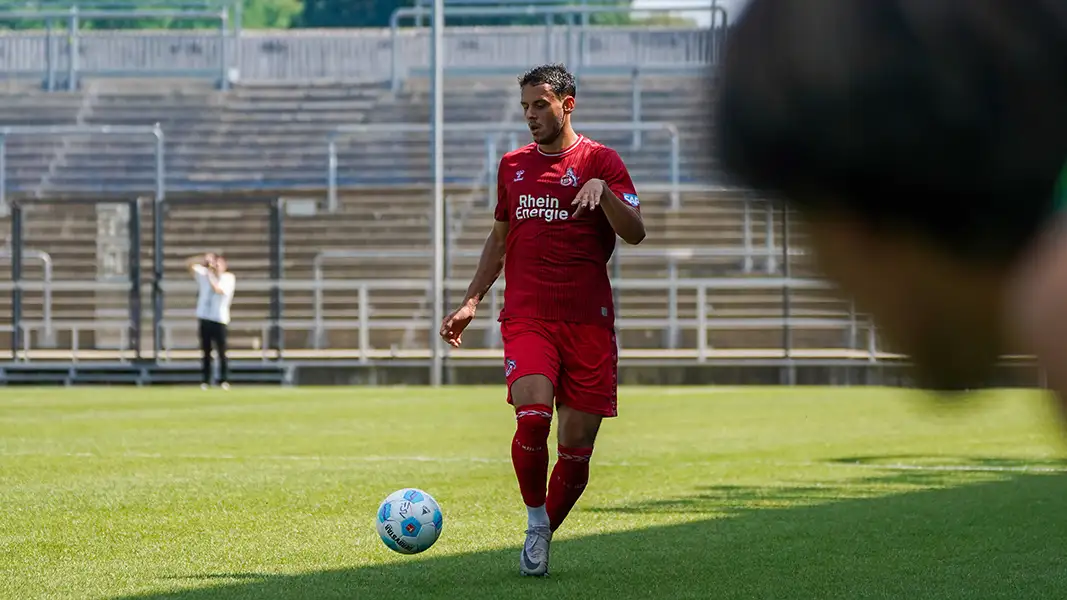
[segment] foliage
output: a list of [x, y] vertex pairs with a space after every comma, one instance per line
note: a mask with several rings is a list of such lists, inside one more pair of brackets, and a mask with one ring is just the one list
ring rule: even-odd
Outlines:
[[[316, 28], [366, 27], [387, 27], [392, 13], [398, 8], [413, 5], [418, 0], [242, 0], [242, 26], [246, 29], [283, 29], [293, 27]], [[230, 3], [225, 0], [24, 0], [0, 6], [0, 29], [28, 30], [45, 28], [48, 24], [45, 19], [3, 19], [3, 13], [10, 11], [67, 11], [74, 4], [82, 9], [127, 7], [151, 10], [172, 10], [176, 8], [195, 10], [215, 9]], [[217, 19], [162, 18], [125, 18], [81, 19], [79, 26], [84, 30], [123, 29], [214, 29], [218, 27]], [[660, 13], [636, 18], [625, 12], [593, 14], [589, 20], [595, 25], [693, 25], [691, 20]], [[456, 16], [448, 18], [448, 26], [535, 25], [546, 23], [544, 17], [517, 15], [492, 17]], [[630, 0], [587, 0], [590, 5], [629, 5]], [[57, 30], [66, 30], [68, 18], [52, 19], [52, 27]], [[579, 4], [578, 0], [545, 0], [535, 4]], [[553, 24], [564, 25], [568, 19], [556, 16]]]

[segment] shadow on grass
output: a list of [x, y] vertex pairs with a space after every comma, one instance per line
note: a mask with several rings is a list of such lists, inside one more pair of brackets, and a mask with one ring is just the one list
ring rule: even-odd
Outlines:
[[[930, 470], [903, 470], [897, 471], [872, 468], [870, 477], [852, 477], [812, 484], [809, 480], [799, 484], [783, 483], [779, 485], [761, 487], [725, 485], [697, 486], [693, 494], [682, 497], [641, 501], [619, 506], [584, 508], [585, 511], [603, 513], [634, 514], [677, 513], [717, 515], [735, 515], [750, 512], [755, 509], [794, 508], [844, 500], [885, 496], [889, 494], [954, 486], [975, 482], [980, 473]], [[844, 459], [851, 464], [852, 459]]]
[[889, 468], [912, 467], [917, 470], [974, 471], [986, 470], [991, 472], [1002, 471], [1035, 472], [1067, 472], [1067, 459], [1057, 458], [1042, 459], [1028, 458], [957, 456], [940, 456], [934, 457], [912, 454], [843, 457], [827, 461], [833, 464], [867, 466], [878, 468]]
[[[893, 492], [894, 475], [870, 480], [881, 487], [881, 497], [831, 500], [835, 485], [756, 489], [723, 486], [697, 488], [695, 495], [642, 505], [585, 508], [608, 520], [613, 512], [726, 512], [728, 516], [626, 532], [558, 540], [553, 546], [553, 576], [546, 580], [529, 580], [518, 577], [516, 549], [437, 557], [429, 556], [369, 567], [257, 578], [191, 590], [125, 597], [129, 600], [303, 599], [318, 598], [469, 598], [501, 600], [527, 598], [624, 600], [658, 598], [862, 599], [869, 598], [934, 599], [1047, 599], [1067, 597], [1067, 476], [1017, 473], [983, 474], [977, 483], [974, 474], [945, 475], [943, 489]], [[762, 499], [798, 506], [768, 509], [759, 506]], [[190, 578], [209, 577], [213, 574], [190, 574]]]
[[166, 576], [165, 579], [180, 580], [229, 580], [233, 579], [237, 580], [260, 579], [273, 576], [268, 573], [200, 573], [200, 574], [180, 576]]

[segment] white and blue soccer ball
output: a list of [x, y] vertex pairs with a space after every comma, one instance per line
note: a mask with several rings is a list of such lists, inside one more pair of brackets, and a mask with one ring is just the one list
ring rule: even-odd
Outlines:
[[384, 544], [393, 551], [404, 554], [417, 554], [430, 548], [439, 538], [443, 525], [443, 517], [440, 507], [433, 497], [421, 490], [413, 488], [404, 488], [391, 493], [381, 504], [377, 512], [376, 525], [377, 531]]

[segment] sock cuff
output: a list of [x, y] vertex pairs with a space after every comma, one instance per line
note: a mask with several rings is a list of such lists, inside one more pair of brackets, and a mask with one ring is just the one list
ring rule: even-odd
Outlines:
[[589, 462], [593, 451], [593, 447], [583, 448], [576, 448], [558, 445], [557, 450], [558, 459], [579, 462]]
[[516, 420], [522, 420], [528, 418], [542, 419], [551, 421], [553, 412], [551, 406], [543, 404], [532, 404], [520, 406], [516, 408]]

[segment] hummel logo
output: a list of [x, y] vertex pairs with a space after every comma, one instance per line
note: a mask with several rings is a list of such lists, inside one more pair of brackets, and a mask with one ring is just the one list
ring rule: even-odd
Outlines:
[[513, 181], [517, 182], [519, 181], [523, 181], [523, 177], [525, 172], [524, 170], [518, 170], [515, 175], [515, 177]]

